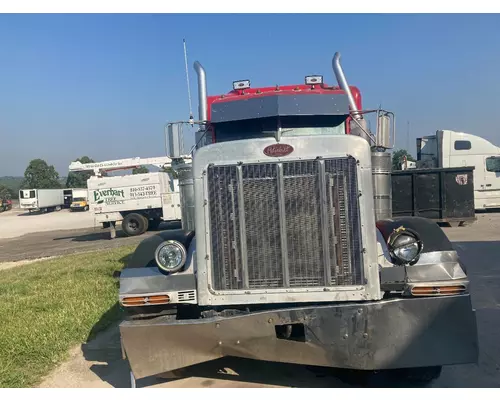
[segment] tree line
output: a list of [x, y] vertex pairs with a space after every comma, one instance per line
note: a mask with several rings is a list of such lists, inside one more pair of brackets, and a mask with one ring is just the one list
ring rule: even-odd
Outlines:
[[[61, 178], [53, 165], [49, 165], [44, 159], [32, 159], [26, 169], [22, 180], [19, 189], [52, 189], [75, 188], [87, 188], [87, 180], [94, 175], [93, 171], [69, 172], [65, 182], [61, 182]], [[9, 199], [18, 198], [19, 193], [14, 189], [0, 183], [0, 199]], [[96, 162], [88, 156], [83, 156], [74, 160], [85, 164]], [[149, 169], [144, 166], [133, 169], [132, 173], [135, 174], [149, 173]], [[101, 175], [106, 176], [105, 172]]]

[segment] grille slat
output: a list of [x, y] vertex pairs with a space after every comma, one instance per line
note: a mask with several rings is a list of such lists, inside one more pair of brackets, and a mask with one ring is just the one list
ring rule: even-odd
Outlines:
[[293, 287], [315, 287], [362, 284], [363, 280], [356, 161], [351, 157], [330, 159], [220, 166], [209, 166], [207, 175], [213, 285], [215, 290], [238, 290]]

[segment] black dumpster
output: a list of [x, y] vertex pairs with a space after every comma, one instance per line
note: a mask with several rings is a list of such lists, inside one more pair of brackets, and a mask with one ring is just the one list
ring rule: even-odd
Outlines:
[[392, 199], [393, 217], [404, 216], [418, 216], [431, 219], [437, 222], [445, 222], [451, 225], [462, 225], [475, 220], [474, 193], [473, 173], [474, 167], [462, 167], [458, 168], [414, 169], [392, 172]]

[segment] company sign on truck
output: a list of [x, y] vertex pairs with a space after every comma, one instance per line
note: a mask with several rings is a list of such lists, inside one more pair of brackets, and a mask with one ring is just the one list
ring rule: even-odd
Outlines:
[[159, 196], [159, 185], [151, 185], [147, 186], [131, 187], [117, 189], [111, 188], [93, 190], [93, 201], [95, 204], [116, 205], [124, 204], [126, 200], [141, 199], [154, 198]]
[[117, 190], [110, 188], [111, 189], [97, 190], [93, 190], [93, 199], [96, 204], [101, 204], [105, 203], [108, 205], [124, 204], [125, 194], [124, 189]]

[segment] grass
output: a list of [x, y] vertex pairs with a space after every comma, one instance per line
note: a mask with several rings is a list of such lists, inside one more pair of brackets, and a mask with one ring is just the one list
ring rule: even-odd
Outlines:
[[134, 245], [121, 248], [62, 257], [18, 267], [0, 272], [0, 387], [30, 387], [38, 384], [53, 368], [67, 357], [69, 349], [92, 338], [97, 333], [105, 329], [120, 318], [120, 309], [117, 305], [118, 282], [113, 276], [113, 271], [122, 269], [127, 256], [134, 250]]

